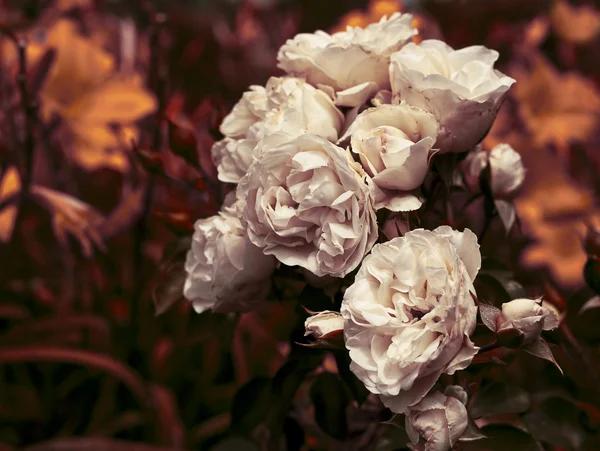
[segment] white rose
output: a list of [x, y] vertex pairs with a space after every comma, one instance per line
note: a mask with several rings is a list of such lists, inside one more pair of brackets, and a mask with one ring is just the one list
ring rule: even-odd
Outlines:
[[221, 129], [226, 138], [214, 144], [211, 152], [214, 163], [218, 171], [218, 177], [222, 182], [237, 183], [246, 173], [250, 165], [260, 154], [263, 148], [257, 146], [261, 138], [279, 132], [284, 132], [293, 137], [303, 134], [315, 134], [335, 142], [343, 126], [344, 116], [335, 106], [328, 95], [300, 79], [291, 77], [271, 77], [265, 88], [253, 87], [246, 93], [223, 122]]
[[401, 413], [421, 400], [436, 382], [442, 373], [451, 374], [468, 366], [478, 349], [469, 338], [476, 325], [477, 307], [471, 293], [475, 291], [472, 283], [481, 265], [481, 258], [476, 236], [469, 230], [458, 232], [447, 226], [442, 226], [433, 231], [418, 229], [385, 243], [376, 245], [364, 260], [353, 284], [345, 291], [341, 312], [345, 320], [344, 327], [345, 340], [352, 362], [350, 368], [372, 393], [379, 394], [384, 404], [394, 412]]
[[470, 150], [485, 137], [495, 118], [504, 96], [515, 80], [494, 69], [494, 64], [499, 54], [482, 46], [473, 46], [458, 50], [454, 50], [442, 41], [434, 40], [425, 40], [418, 45], [413, 43], [408, 44], [391, 57], [390, 76], [395, 102], [405, 101], [409, 104], [433, 113], [446, 131], [439, 137], [437, 145], [444, 151], [461, 152]]
[[525, 299], [516, 299], [502, 305], [501, 313], [497, 320], [497, 328], [496, 333], [501, 337], [505, 334], [509, 334], [514, 331], [518, 332], [522, 339], [520, 344], [527, 344], [536, 340], [540, 335], [543, 330], [552, 330], [559, 326], [559, 319], [553, 311], [548, 308], [541, 305], [541, 300]]
[[377, 227], [372, 195], [364, 180], [366, 176], [358, 164], [351, 161], [349, 153], [321, 137], [313, 135], [304, 135], [272, 148], [266, 152], [251, 166], [247, 175], [237, 187], [241, 196], [248, 196], [244, 217], [248, 224], [248, 234], [253, 243], [262, 248], [265, 254], [276, 256], [279, 261], [290, 266], [298, 265], [318, 276], [330, 275], [341, 278], [357, 267], [377, 239]]
[[491, 183], [491, 189], [494, 196], [498, 198], [510, 199], [522, 185], [525, 179], [525, 171], [520, 154], [507, 144], [499, 144], [492, 149], [489, 153], [479, 148], [467, 157], [469, 176], [478, 178], [483, 170], [489, 165], [490, 169]]
[[443, 394], [438, 391], [429, 394], [418, 403], [410, 408], [405, 420], [405, 429], [412, 443], [411, 449], [427, 451], [449, 451], [464, 433], [468, 424], [468, 415], [466, 407], [467, 396], [464, 390], [458, 386], [448, 386]]
[[311, 34], [299, 34], [281, 47], [278, 54], [279, 67], [292, 75], [305, 77], [308, 82], [316, 86], [320, 85], [331, 87], [338, 105], [352, 107], [363, 104], [380, 89], [389, 89], [390, 85], [388, 69], [390, 61], [390, 55], [400, 49], [417, 34], [417, 30], [411, 27], [413, 19], [412, 15], [396, 13], [389, 18], [383, 17], [379, 23], [370, 24], [365, 29], [348, 27], [347, 31], [330, 35], [322, 31]]
[[339, 312], [329, 311], [323, 311], [309, 317], [305, 321], [305, 336], [311, 335], [317, 339], [328, 338], [334, 335], [343, 333], [344, 319]]
[[433, 115], [405, 104], [395, 105], [383, 105], [368, 109], [361, 113], [351, 125], [341, 140], [351, 136], [351, 150], [359, 156], [364, 169], [371, 177], [377, 188], [375, 194], [376, 208], [387, 208], [393, 211], [409, 211], [418, 209], [422, 204], [415, 192], [423, 182], [428, 171], [430, 159], [435, 153], [432, 149], [436, 141], [438, 130], [438, 123]]
[[269, 277], [276, 267], [276, 259], [266, 255], [249, 241], [245, 229], [236, 213], [242, 208], [237, 203], [225, 208], [216, 215], [196, 222], [191, 248], [188, 252], [185, 267], [187, 274], [184, 289], [184, 296], [191, 301], [196, 312], [200, 313], [208, 309], [218, 312], [232, 312], [247, 311], [256, 303], [264, 300], [270, 289]]
[[268, 109], [268, 105], [267, 94], [265, 88], [261, 86], [251, 86], [249, 91], [245, 92], [240, 100], [233, 108], [231, 112], [223, 119], [220, 128], [221, 133], [225, 136], [231, 138], [245, 138], [249, 128], [257, 122], [264, 118]]

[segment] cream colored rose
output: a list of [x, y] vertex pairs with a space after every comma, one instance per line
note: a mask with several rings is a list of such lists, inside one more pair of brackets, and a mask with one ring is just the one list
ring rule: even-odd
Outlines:
[[339, 333], [341, 338], [344, 322], [343, 318], [339, 312], [329, 311], [323, 311], [311, 316], [305, 320], [305, 337], [310, 335], [317, 339], [327, 338]]
[[269, 108], [266, 89], [261, 86], [251, 86], [249, 90], [245, 92], [240, 100], [233, 108], [231, 112], [223, 119], [220, 128], [221, 133], [225, 136], [231, 138], [245, 138], [250, 127], [264, 118]]
[[248, 225], [248, 235], [253, 243], [263, 249], [264, 254], [273, 255], [284, 264], [292, 266], [298, 265], [318, 276], [330, 275], [341, 278], [357, 267], [377, 239], [377, 228], [372, 195], [364, 180], [366, 176], [358, 164], [350, 159], [349, 153], [321, 137], [313, 135], [304, 135], [272, 147], [251, 166], [247, 175], [238, 186], [238, 193], [247, 199], [244, 218]]
[[496, 332], [499, 336], [516, 331], [521, 335], [522, 339], [521, 344], [527, 344], [536, 340], [540, 335], [543, 330], [552, 330], [559, 326], [559, 319], [553, 311], [541, 304], [541, 300], [525, 299], [516, 299], [503, 304], [501, 312], [497, 320], [497, 328]]
[[265, 88], [253, 87], [247, 92], [224, 120], [221, 129], [226, 138], [214, 144], [211, 152], [214, 163], [218, 171], [218, 177], [222, 182], [237, 183], [246, 173], [251, 163], [260, 155], [263, 147], [256, 148], [260, 139], [278, 132], [283, 132], [293, 137], [303, 134], [315, 134], [335, 142], [343, 126], [344, 116], [335, 106], [329, 96], [300, 79], [291, 77], [271, 77]]
[[303, 77], [310, 83], [316, 86], [328, 86], [338, 105], [352, 107], [363, 104], [380, 89], [389, 89], [390, 85], [388, 69], [390, 61], [390, 55], [400, 49], [417, 34], [417, 30], [411, 27], [413, 19], [412, 15], [396, 13], [389, 18], [382, 18], [379, 23], [372, 24], [363, 29], [348, 27], [347, 31], [330, 35], [322, 31], [311, 34], [300, 34], [286, 42], [278, 52], [279, 67], [292, 75]]
[[424, 180], [429, 168], [430, 159], [434, 154], [433, 148], [438, 134], [438, 123], [433, 115], [405, 104], [395, 105], [383, 105], [368, 109], [361, 113], [350, 126], [342, 139], [351, 137], [351, 150], [358, 155], [365, 171], [371, 176], [376, 188], [375, 194], [376, 208], [387, 208], [393, 211], [409, 211], [418, 209], [422, 204], [417, 191]]
[[494, 69], [494, 64], [499, 56], [497, 52], [481, 46], [475, 46], [454, 50], [442, 41], [434, 40], [426, 40], [418, 44], [410, 43], [391, 56], [390, 77], [395, 102], [403, 101], [434, 114], [445, 131], [439, 135], [437, 146], [443, 151], [462, 152], [470, 150], [485, 137], [495, 118], [504, 96], [515, 80]]
[[442, 373], [451, 374], [468, 366], [478, 349], [469, 338], [476, 325], [477, 307], [471, 295], [474, 290], [473, 281], [481, 265], [481, 258], [476, 236], [469, 230], [460, 233], [445, 225], [433, 231], [420, 229], [409, 232], [404, 236], [375, 246], [363, 262], [353, 284], [345, 292], [341, 310], [344, 320], [345, 343], [352, 361], [350, 368], [372, 393], [379, 394], [384, 404], [394, 412], [405, 413], [408, 407], [418, 403], [433, 386]]
[[438, 391], [429, 394], [418, 403], [410, 408], [405, 420], [405, 429], [412, 443], [411, 449], [427, 451], [449, 451], [464, 433], [468, 425], [468, 413], [466, 408], [467, 396], [461, 386], [448, 386], [443, 394]]
[[187, 274], [184, 289], [184, 296], [191, 301], [196, 312], [200, 313], [208, 309], [218, 312], [233, 312], [246, 311], [266, 297], [270, 288], [269, 278], [276, 266], [276, 261], [273, 257], [264, 255], [261, 250], [252, 244], [248, 239], [245, 228], [237, 215], [241, 207], [237, 204], [224, 207], [222, 211], [216, 215], [196, 222], [191, 248], [188, 252], [185, 267]]

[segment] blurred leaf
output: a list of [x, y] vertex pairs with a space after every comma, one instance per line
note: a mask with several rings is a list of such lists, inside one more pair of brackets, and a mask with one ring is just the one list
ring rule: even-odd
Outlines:
[[564, 374], [561, 368], [556, 361], [547, 343], [541, 337], [534, 342], [521, 348], [526, 352], [537, 357], [548, 361], [555, 365], [558, 370], [563, 374]]
[[554, 5], [551, 11], [550, 16], [552, 26], [558, 35], [563, 39], [572, 42], [580, 44], [586, 43], [596, 37], [600, 31], [600, 12], [591, 5], [571, 5], [568, 1], [562, 0], [557, 0]]
[[249, 434], [258, 424], [264, 420], [269, 408], [268, 403], [271, 387], [271, 379], [266, 377], [258, 377], [250, 381], [238, 390], [234, 397], [231, 409], [231, 429], [234, 433], [245, 434]]
[[490, 415], [495, 415], [511, 413], [519, 413], [527, 411], [531, 404], [530, 398], [528, 392], [519, 387], [514, 385], [510, 385], [500, 382], [493, 382], [477, 392], [473, 397], [469, 413], [474, 418]]
[[327, 296], [323, 290], [307, 284], [300, 294], [298, 301], [299, 304], [306, 309], [313, 312], [317, 312], [327, 310], [331, 310], [333, 302], [331, 298]]
[[5, 334], [0, 337], [0, 341], [23, 344], [39, 342], [41, 338], [47, 343], [52, 341], [55, 335], [68, 331], [88, 330], [93, 346], [108, 348], [110, 341], [110, 328], [108, 322], [101, 317], [93, 315], [64, 315], [59, 322], [54, 318], [37, 320], [21, 324], [14, 327]]
[[590, 299], [580, 308], [579, 313], [580, 315], [584, 313], [586, 311], [592, 309], [596, 309], [600, 307], [600, 296], [595, 296]]
[[315, 419], [321, 430], [335, 438], [342, 440], [346, 437], [348, 431], [348, 427], [346, 419], [346, 410], [349, 401], [349, 397], [344, 386], [337, 375], [325, 372], [319, 375], [312, 385], [310, 392], [312, 401], [314, 405], [314, 411]]
[[130, 368], [122, 363], [107, 355], [74, 349], [39, 345], [37, 346], [22, 346], [4, 347], [0, 348], [0, 364], [22, 363], [29, 362], [56, 362], [76, 364], [105, 371], [109, 373], [115, 377], [130, 389], [142, 406], [147, 406], [147, 393], [144, 382], [138, 374]]
[[519, 81], [514, 87], [516, 96], [520, 101], [520, 111], [527, 126], [532, 133], [538, 146], [554, 144], [560, 149], [565, 149], [573, 141], [586, 141], [596, 129], [600, 110], [600, 96], [591, 81], [586, 79], [574, 72], [561, 73], [539, 52], [532, 57], [533, 68], [531, 72], [516, 73], [510, 74]]
[[63, 246], [67, 246], [67, 234], [77, 239], [81, 246], [83, 254], [87, 257], [92, 257], [94, 247], [106, 252], [106, 249], [99, 230], [99, 226], [105, 218], [91, 206], [69, 195], [42, 186], [34, 185], [30, 191], [31, 196], [37, 200], [39, 204], [45, 207], [51, 215], [52, 226], [55, 236]]
[[155, 410], [157, 411], [157, 424], [159, 428], [158, 435], [160, 443], [163, 445], [171, 446], [177, 449], [182, 448], [185, 442], [185, 430], [180, 416], [178, 404], [172, 391], [164, 387], [157, 384], [151, 384], [150, 390], [154, 403]]
[[586, 283], [595, 293], [600, 294], [600, 260], [591, 256], [587, 261], [584, 268], [584, 278]]
[[151, 294], [157, 316], [163, 314], [177, 301], [183, 299], [183, 290], [186, 278], [186, 272], [184, 268], [186, 256], [191, 246], [191, 236], [175, 239], [170, 245], [168, 245], [163, 253], [163, 259], [151, 284]]
[[393, 426], [388, 428], [385, 432], [377, 441], [372, 451], [395, 451], [408, 449], [407, 445], [411, 441], [405, 431], [404, 427], [397, 427]]
[[350, 369], [350, 364], [351, 360], [348, 352], [344, 350], [339, 352], [334, 352], [337, 367], [340, 377], [349, 390], [355, 400], [358, 402], [359, 406], [367, 399], [369, 392], [364, 385]]
[[29, 94], [30, 98], [37, 98], [39, 92], [49, 73], [56, 58], [56, 51], [53, 49], [48, 49], [36, 64], [30, 71], [27, 81], [27, 91]]
[[44, 417], [43, 407], [37, 390], [33, 385], [27, 386], [9, 385], [5, 385], [0, 393], [0, 422], [10, 423], [21, 422], [28, 422], [43, 421]]
[[240, 438], [233, 437], [226, 440], [211, 448], [211, 451], [259, 451], [258, 447], [251, 441]]
[[109, 451], [184, 451], [183, 448], [162, 447], [144, 444], [137, 442], [128, 441], [104, 438], [60, 438], [30, 446], [19, 448], [24, 451]]
[[18, 208], [14, 203], [21, 190], [21, 183], [18, 171], [14, 165], [3, 170], [0, 174], [0, 203], [8, 203], [2, 208], [0, 208], [0, 242], [8, 242], [12, 235], [17, 214]]
[[543, 447], [532, 437], [527, 433], [511, 426], [505, 425], [489, 425], [482, 428], [482, 432], [486, 435], [486, 438], [472, 442], [467, 442], [462, 444], [463, 451], [505, 451], [509, 450], [520, 451], [543, 451]]
[[585, 432], [581, 425], [580, 412], [572, 403], [562, 398], [554, 397], [545, 400], [531, 412], [527, 413], [523, 418], [529, 432], [539, 441], [558, 446], [566, 447], [570, 449], [580, 449], [581, 445], [585, 439]]

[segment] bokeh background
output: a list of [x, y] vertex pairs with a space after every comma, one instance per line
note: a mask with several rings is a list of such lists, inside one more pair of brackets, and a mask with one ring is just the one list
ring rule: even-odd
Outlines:
[[[298, 321], [293, 303], [277, 303], [264, 311], [238, 316], [195, 314], [181, 297], [181, 267], [194, 220], [215, 213], [223, 194], [210, 159], [210, 147], [219, 136], [218, 123], [247, 88], [279, 73], [276, 64], [277, 49], [294, 34], [322, 29], [333, 33], [349, 26], [363, 26], [398, 11], [413, 11], [422, 38], [444, 38], [453, 48], [480, 44], [500, 51], [499, 69], [517, 80], [483, 146], [488, 148], [505, 141], [521, 153], [528, 171], [526, 184], [516, 202], [519, 223], [508, 239], [498, 223], [484, 236], [483, 249], [491, 248], [516, 269], [521, 283], [538, 289], [566, 314], [577, 311], [588, 298], [583, 275], [588, 255], [583, 244], [589, 227], [599, 224], [600, 164], [600, 1], [577, 0], [357, 0], [335, 1], [297, 0], [1, 0], [0, 15], [0, 449], [153, 451], [182, 449], [221, 450], [248, 449], [231, 438], [253, 418], [239, 403], [253, 403], [252, 387], [235, 403], [235, 394], [250, 381], [270, 379], [289, 353], [288, 338]], [[287, 449], [339, 449], [316, 424], [310, 402], [300, 417], [286, 420]], [[541, 437], [549, 449], [592, 449], [581, 430], [600, 425], [599, 399], [592, 399], [558, 437]], [[573, 342], [585, 348], [593, 374], [597, 374], [598, 315], [593, 313], [584, 320], [572, 320]], [[348, 425], [356, 428], [374, 418], [356, 417]], [[402, 449], [398, 443], [388, 443], [377, 450]], [[322, 371], [335, 371], [335, 364], [326, 360]]]

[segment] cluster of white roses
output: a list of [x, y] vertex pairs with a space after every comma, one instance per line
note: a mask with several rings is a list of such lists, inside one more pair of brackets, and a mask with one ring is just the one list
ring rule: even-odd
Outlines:
[[[186, 264], [187, 277], [184, 293], [198, 311], [244, 311], [269, 291], [269, 277], [279, 263], [299, 267], [315, 275], [342, 278], [361, 266], [353, 282], [345, 292], [341, 312], [325, 312], [307, 322], [308, 330], [322, 335], [342, 328], [355, 375], [394, 412], [410, 413], [409, 436], [429, 440], [422, 430], [423, 418], [436, 417], [449, 404], [463, 417], [447, 419], [442, 447], [453, 444], [467, 425], [464, 401], [437, 392], [425, 398], [442, 373], [451, 374], [468, 366], [478, 349], [469, 338], [475, 328], [477, 312], [473, 283], [482, 263], [476, 236], [468, 229], [461, 233], [445, 226], [432, 231], [418, 229], [375, 246], [379, 237], [376, 211], [383, 208], [393, 211], [413, 211], [423, 205], [419, 189], [429, 171], [431, 158], [437, 153], [471, 151], [490, 129], [504, 96], [514, 80], [493, 69], [498, 53], [480, 46], [456, 50], [435, 39], [413, 44], [412, 15], [396, 14], [364, 29], [352, 28], [332, 35], [322, 32], [298, 35], [279, 50], [279, 65], [288, 75], [269, 79], [265, 87], [251, 86], [220, 126], [225, 138], [214, 145], [212, 154], [221, 182], [238, 184], [234, 196], [218, 215], [198, 221]], [[490, 160], [477, 159], [480, 172], [494, 156]]]

